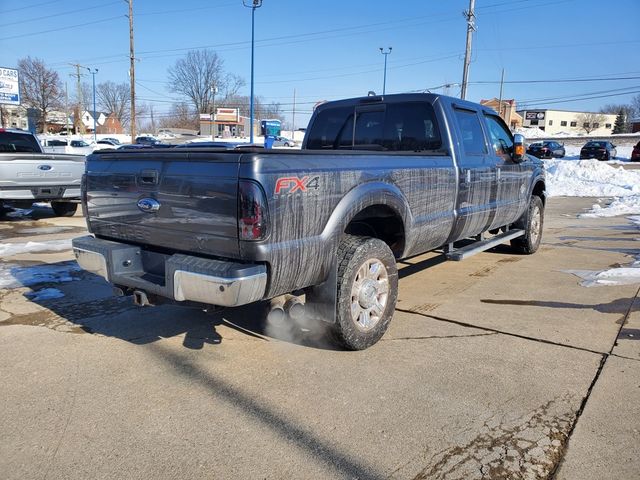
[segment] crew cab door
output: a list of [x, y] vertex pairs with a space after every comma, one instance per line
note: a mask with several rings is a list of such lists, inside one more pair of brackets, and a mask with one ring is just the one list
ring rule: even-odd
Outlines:
[[483, 120], [478, 111], [467, 105], [459, 106], [452, 104], [453, 120], [457, 141], [457, 156], [459, 172], [459, 189], [457, 209], [458, 219], [454, 230], [449, 241], [453, 241], [475, 235], [487, 230], [494, 220], [496, 212], [496, 171], [497, 157], [489, 152], [482, 124]]
[[489, 228], [496, 228], [511, 223], [517, 219], [522, 212], [521, 206], [525, 203], [527, 190], [526, 182], [529, 177], [527, 162], [515, 163], [512, 158], [513, 152], [513, 139], [510, 132], [499, 116], [485, 112], [483, 116], [491, 146], [489, 155], [493, 158], [496, 168], [496, 214]]

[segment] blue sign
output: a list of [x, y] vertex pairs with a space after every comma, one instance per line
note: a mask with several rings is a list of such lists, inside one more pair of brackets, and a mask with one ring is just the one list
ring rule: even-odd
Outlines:
[[19, 81], [18, 70], [8, 68], [0, 67], [0, 104], [19, 105], [21, 104], [20, 97]]

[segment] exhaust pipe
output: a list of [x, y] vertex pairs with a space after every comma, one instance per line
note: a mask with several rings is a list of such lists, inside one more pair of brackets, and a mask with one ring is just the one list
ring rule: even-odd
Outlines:
[[146, 292], [139, 290], [135, 290], [133, 293], [133, 298], [134, 304], [142, 307], [146, 306], [150, 306], [152, 305], [146, 293]]
[[267, 315], [267, 320], [271, 323], [276, 323], [280, 324], [284, 322], [286, 318], [286, 314], [284, 308], [284, 297], [278, 297], [271, 300], [270, 310]]
[[299, 298], [294, 296], [289, 296], [284, 305], [284, 309], [287, 315], [292, 319], [297, 321], [303, 319], [305, 315], [305, 306]]

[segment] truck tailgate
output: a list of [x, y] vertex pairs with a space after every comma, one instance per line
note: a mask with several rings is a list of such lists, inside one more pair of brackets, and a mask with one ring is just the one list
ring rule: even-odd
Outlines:
[[183, 251], [235, 258], [239, 257], [237, 214], [238, 168], [240, 153], [204, 152], [192, 153], [151, 151], [147, 152], [109, 152], [88, 156], [86, 177], [87, 207], [87, 219], [90, 230], [99, 237], [159, 247], [172, 251]]
[[1, 153], [0, 158], [0, 189], [17, 189], [21, 187], [47, 187], [56, 186], [80, 188], [81, 178], [85, 167], [84, 163], [85, 157], [80, 155], [17, 153]]

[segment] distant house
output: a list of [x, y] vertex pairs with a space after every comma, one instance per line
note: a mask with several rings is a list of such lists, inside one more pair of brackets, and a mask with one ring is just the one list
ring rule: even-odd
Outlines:
[[487, 99], [480, 100], [480, 104], [489, 107], [496, 111], [499, 115], [511, 129], [515, 129], [521, 127], [523, 123], [523, 117], [516, 112], [516, 103], [514, 99], [504, 99], [501, 101], [497, 98]]
[[101, 134], [121, 134], [125, 132], [120, 122], [113, 113], [108, 115], [103, 124], [97, 126], [96, 133]]
[[634, 118], [630, 120], [631, 128], [631, 132], [634, 133], [640, 132], [640, 117], [636, 118]]
[[87, 132], [93, 132], [94, 126], [94, 117], [96, 121], [96, 128], [103, 125], [106, 121], [108, 114], [103, 112], [87, 111], [83, 111], [81, 116], [81, 120]]

